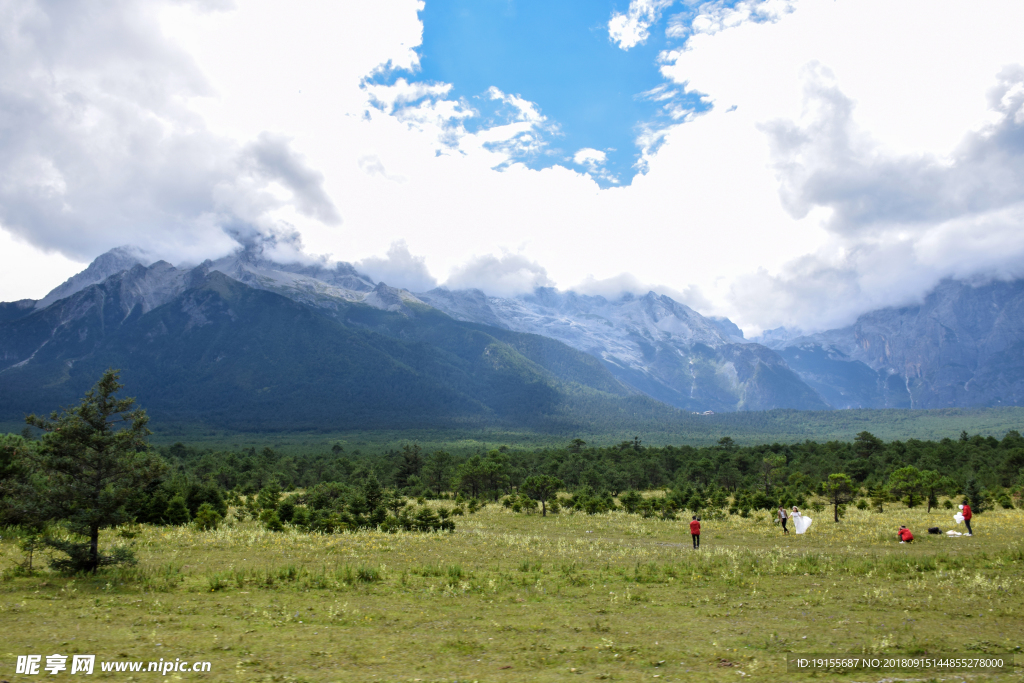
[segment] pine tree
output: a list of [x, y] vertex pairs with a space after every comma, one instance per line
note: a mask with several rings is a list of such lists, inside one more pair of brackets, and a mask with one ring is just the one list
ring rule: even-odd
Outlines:
[[123, 386], [118, 382], [119, 372], [108, 369], [77, 406], [60, 413], [53, 412], [48, 419], [31, 414], [25, 422], [44, 431], [41, 445], [29, 460], [34, 475], [41, 482], [43, 494], [34, 500], [38, 515], [49, 520], [65, 522], [72, 533], [87, 537], [87, 543], [49, 540], [51, 546], [69, 555], [70, 560], [57, 560], [53, 565], [61, 569], [93, 572], [101, 566], [131, 561], [124, 552], [104, 556], [99, 551], [99, 531], [130, 520], [125, 506], [135, 494], [160, 477], [166, 468], [161, 459], [149, 450], [146, 437], [151, 433], [147, 427], [148, 417], [143, 409], [135, 407], [133, 398], [118, 399], [114, 396]]
[[200, 505], [195, 518], [196, 527], [200, 530], [216, 530], [222, 520], [222, 516], [217, 511], [211, 503], [204, 503]]
[[987, 493], [977, 482], [973, 477], [968, 479], [965, 483], [963, 494], [966, 502], [969, 504], [973, 513], [981, 513], [986, 509]]
[[179, 526], [187, 524], [191, 521], [191, 516], [186, 504], [185, 500], [181, 495], [177, 495], [170, 500], [167, 508], [164, 514], [165, 521], [170, 525]]

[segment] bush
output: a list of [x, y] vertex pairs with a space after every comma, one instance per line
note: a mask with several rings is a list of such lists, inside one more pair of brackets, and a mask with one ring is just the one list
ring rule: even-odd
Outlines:
[[314, 531], [324, 533], [331, 533], [348, 528], [348, 526], [338, 513], [324, 510], [315, 510], [310, 516], [310, 520], [307, 527], [310, 531]]
[[168, 524], [178, 526], [188, 524], [191, 520], [191, 516], [188, 510], [184, 497], [178, 495], [171, 499], [164, 514], [165, 520]]
[[856, 503], [857, 510], [868, 510], [869, 505], [866, 499], [862, 498]]
[[287, 523], [291, 522], [296, 507], [294, 499], [290, 496], [281, 502], [278, 508], [278, 514], [280, 519], [283, 523]]
[[203, 531], [212, 530], [216, 530], [223, 518], [217, 511], [211, 503], [203, 503], [199, 508], [195, 517], [196, 528]]
[[292, 515], [290, 521], [292, 525], [305, 530], [309, 525], [310, 521], [310, 514], [306, 507], [295, 507]]
[[281, 488], [275, 483], [271, 483], [260, 490], [257, 499], [257, 505], [260, 510], [277, 510], [280, 503]]
[[109, 555], [98, 554], [98, 563], [94, 563], [91, 554], [91, 543], [57, 539], [47, 538], [44, 543], [51, 548], [65, 554], [66, 558], [53, 557], [50, 561], [50, 565], [54, 570], [67, 574], [76, 574], [91, 571], [103, 566], [133, 566], [138, 563], [131, 548], [123, 546], [115, 547]]
[[642, 496], [636, 490], [630, 490], [619, 498], [620, 503], [626, 512], [632, 514], [636, 513], [643, 500]]
[[260, 520], [268, 531], [279, 532], [284, 530], [283, 526], [276, 510], [267, 509], [263, 511], [260, 516]]

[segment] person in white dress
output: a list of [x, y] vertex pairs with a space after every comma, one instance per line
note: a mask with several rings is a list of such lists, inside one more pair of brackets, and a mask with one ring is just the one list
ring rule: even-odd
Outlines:
[[792, 520], [794, 528], [797, 534], [803, 534], [808, 530], [812, 523], [812, 519], [802, 515], [797, 507], [798, 506], [793, 506], [790, 518]]

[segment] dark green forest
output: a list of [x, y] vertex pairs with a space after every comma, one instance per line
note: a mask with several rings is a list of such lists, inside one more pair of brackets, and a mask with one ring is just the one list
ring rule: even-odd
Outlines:
[[[1015, 498], [1024, 483], [1024, 437], [1012, 430], [1001, 439], [963, 433], [957, 439], [884, 441], [865, 431], [850, 441], [780, 443], [740, 446], [727, 436], [712, 446], [647, 446], [639, 438], [608, 446], [592, 446], [579, 439], [557, 447], [520, 449], [504, 446], [456, 456], [445, 450], [426, 450], [414, 443], [382, 450], [347, 449], [342, 445], [283, 454], [268, 446], [223, 451], [178, 443], [157, 448], [167, 467], [163, 477], [140, 496], [134, 509], [138, 522], [166, 522], [170, 501], [181, 497], [191, 519], [203, 503], [210, 503], [223, 515], [228, 501], [266, 491], [305, 491], [290, 502], [314, 509], [351, 502], [378, 488], [396, 496], [493, 500], [519, 495], [527, 478], [547, 475], [560, 481], [562, 491], [587, 498], [610, 500], [632, 491], [666, 489], [684, 506], [694, 494], [709, 502], [718, 497], [721, 506], [769, 507], [802, 502], [811, 494], [826, 495], [830, 475], [846, 474], [858, 495], [876, 502], [898, 499], [915, 504], [937, 495], [961, 495], [972, 486], [981, 493], [980, 507]], [[1, 436], [2, 453], [33, 446], [20, 435]], [[908, 468], [915, 483], [906, 486]], [[0, 476], [5, 463], [0, 455]]]
[[[727, 491], [796, 487], [808, 490], [835, 473], [844, 473], [864, 489], [885, 484], [893, 471], [908, 466], [937, 472], [961, 484], [972, 477], [989, 489], [1012, 488], [1024, 484], [1024, 437], [1012, 430], [1001, 439], [963, 434], [958, 439], [883, 441], [865, 431], [852, 440], [740, 446], [727, 436], [712, 446], [649, 446], [636, 439], [609, 446], [591, 446], [579, 439], [559, 447], [524, 450], [503, 446], [459, 457], [442, 450], [426, 452], [417, 443], [380, 451], [347, 450], [342, 446], [282, 456], [269, 447], [224, 451], [197, 448], [179, 443], [159, 448], [174, 476], [215, 483], [220, 489], [252, 494], [273, 481], [285, 490], [311, 487], [327, 481], [360, 486], [371, 475], [385, 485], [414, 495], [455, 491], [495, 498], [513, 491], [529, 476], [546, 474], [559, 478], [568, 492], [586, 486], [616, 495], [625, 491], [714, 485]], [[779, 457], [784, 461], [766, 481], [764, 460]]]

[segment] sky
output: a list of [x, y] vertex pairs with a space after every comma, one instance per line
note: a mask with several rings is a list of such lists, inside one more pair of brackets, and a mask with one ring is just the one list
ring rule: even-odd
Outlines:
[[267, 0], [112, 0], [100, 6], [55, 0], [0, 0], [0, 301], [40, 297], [107, 249], [130, 243], [175, 264], [197, 263], [261, 239], [277, 258], [347, 260], [378, 280], [419, 292], [441, 285], [509, 297], [543, 285], [612, 297], [654, 289], [709, 315], [728, 315], [750, 335], [782, 325], [808, 332], [845, 325], [871, 309], [915, 303], [945, 277], [982, 281], [1024, 276], [1024, 4], [1016, 0], [618, 0], [425, 0], [271, 2]]

